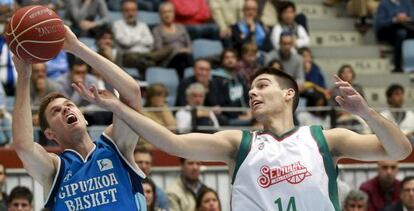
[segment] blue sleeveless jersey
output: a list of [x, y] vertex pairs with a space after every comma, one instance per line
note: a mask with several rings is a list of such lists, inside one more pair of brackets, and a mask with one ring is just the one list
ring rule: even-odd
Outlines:
[[85, 160], [76, 152], [72, 150], [66, 150], [59, 155], [60, 163], [50, 192], [46, 202], [45, 207], [58, 211], [98, 210], [105, 210], [146, 211], [146, 204], [141, 181], [145, 176], [143, 172], [132, 167], [118, 149], [114, 142], [104, 135], [94, 142], [95, 145], [93, 149], [88, 155]]

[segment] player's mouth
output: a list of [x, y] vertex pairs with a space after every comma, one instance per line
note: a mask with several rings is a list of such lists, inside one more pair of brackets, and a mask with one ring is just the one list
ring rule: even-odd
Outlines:
[[258, 108], [259, 106], [263, 104], [263, 102], [257, 100], [253, 100], [251, 104], [252, 110], [254, 110]]
[[71, 125], [77, 122], [78, 120], [78, 118], [73, 114], [69, 114], [67, 115], [66, 116], [66, 123], [70, 125]]

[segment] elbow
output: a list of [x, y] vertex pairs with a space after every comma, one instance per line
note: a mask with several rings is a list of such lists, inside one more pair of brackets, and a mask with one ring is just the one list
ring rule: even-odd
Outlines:
[[407, 157], [411, 155], [412, 151], [412, 146], [410, 142], [404, 149], [404, 152], [402, 154], [402, 160], [407, 158]]

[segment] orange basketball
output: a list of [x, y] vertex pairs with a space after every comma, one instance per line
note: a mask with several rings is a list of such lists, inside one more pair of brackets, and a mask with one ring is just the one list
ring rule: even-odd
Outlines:
[[65, 34], [65, 28], [63, 22], [55, 12], [43, 6], [29, 6], [18, 9], [12, 16], [6, 28], [5, 34], [5, 38], [10, 50], [12, 51], [14, 55], [29, 63], [42, 63], [52, 59], [59, 53], [63, 46]]

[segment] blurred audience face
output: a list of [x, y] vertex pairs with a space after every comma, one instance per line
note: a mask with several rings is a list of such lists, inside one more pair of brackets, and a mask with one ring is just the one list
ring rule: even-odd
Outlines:
[[391, 107], [397, 108], [401, 108], [404, 104], [405, 97], [404, 96], [404, 91], [400, 89], [395, 89], [392, 94], [387, 100], [387, 101]]
[[237, 65], [237, 58], [234, 52], [230, 51], [226, 51], [223, 57], [223, 59], [222, 64], [225, 69], [230, 70], [235, 70]]
[[210, 76], [211, 66], [209, 62], [205, 60], [198, 60], [194, 65], [194, 74], [197, 81], [198, 82], [206, 86], [207, 84], [208, 86]]
[[291, 7], [286, 8], [283, 12], [282, 10], [281, 18], [283, 23], [289, 25], [293, 24], [295, 21], [295, 12], [293, 8]]
[[377, 164], [378, 178], [380, 183], [382, 187], [387, 188], [391, 187], [395, 180], [399, 169], [398, 168], [398, 162], [396, 161], [379, 161]]
[[171, 3], [167, 3], [167, 2], [162, 4], [159, 11], [161, 20], [164, 24], [169, 24], [173, 23], [173, 22], [175, 18], [175, 14], [174, 7]]
[[205, 93], [203, 92], [198, 92], [194, 91], [187, 96], [187, 101], [190, 106], [203, 106], [205, 98]]
[[146, 203], [148, 207], [149, 206], [152, 205], [154, 198], [154, 190], [153, 190], [151, 185], [148, 183], [144, 183], [142, 184], [144, 193], [146, 199]]
[[200, 174], [200, 170], [201, 162], [197, 161], [189, 160], [185, 160], [183, 164], [182, 162], [181, 169], [181, 171], [183, 178], [191, 182], [197, 182], [199, 179]]
[[36, 90], [42, 92], [42, 91], [46, 91], [46, 79], [44, 78], [38, 78], [36, 82], [35, 83]]
[[312, 62], [312, 56], [310, 52], [308, 51], [303, 51], [301, 55], [302, 57], [302, 59], [304, 63], [308, 62]]
[[414, 180], [410, 180], [403, 184], [403, 185], [401, 188], [400, 197], [401, 201], [405, 207], [409, 210], [413, 210], [414, 208]]
[[147, 101], [148, 99], [148, 103], [147, 106], [154, 107], [162, 107], [166, 105], [166, 103], [167, 91], [166, 91], [164, 86], [160, 85], [151, 85], [151, 96], [148, 96]]
[[344, 211], [366, 211], [366, 204], [364, 200], [349, 200], [346, 204], [344, 208]]
[[290, 55], [291, 51], [291, 50], [294, 46], [294, 40], [293, 36], [286, 35], [282, 35], [280, 41], [280, 51], [282, 54], [283, 55]]
[[13, 199], [8, 206], [8, 211], [32, 211], [32, 206], [28, 200], [24, 198], [15, 198], [17, 199]]
[[201, 205], [197, 211], [220, 211], [219, 199], [217, 198], [216, 194], [210, 191], [203, 195], [203, 197], [201, 201]]
[[352, 83], [354, 78], [354, 73], [352, 69], [348, 67], [345, 67], [342, 71], [342, 72], [339, 76], [341, 79], [347, 82]]
[[244, 4], [243, 11], [243, 13], [245, 20], [250, 21], [254, 21], [256, 19], [258, 11], [258, 6], [256, 1], [254, 0], [246, 0]]
[[31, 75], [32, 82], [36, 82], [38, 78], [47, 78], [47, 69], [45, 63], [40, 63], [36, 64], [32, 64], [32, 77]]
[[70, 75], [71, 73], [71, 78], [72, 82], [81, 82], [85, 81], [86, 76], [88, 71], [88, 66], [86, 64], [82, 64], [80, 65], [74, 65], [71, 70]]
[[136, 2], [134, 1], [127, 1], [123, 3], [122, 7], [122, 11], [123, 17], [127, 24], [131, 24], [131, 25], [136, 23], [137, 17], [138, 7]]
[[97, 41], [97, 47], [102, 49], [102, 48], [106, 46], [109, 47], [113, 47], [113, 35], [110, 33], [106, 33], [102, 35]]
[[5, 169], [4, 165], [0, 163], [0, 189], [1, 191], [3, 186], [4, 186], [6, 178]]
[[150, 154], [148, 153], [144, 153], [138, 152], [134, 154], [134, 158], [135, 162], [138, 166], [147, 176], [150, 175], [152, 164], [152, 158]]
[[270, 67], [272, 67], [279, 70], [282, 70], [282, 67], [281, 63], [277, 62], [272, 62], [274, 63], [271, 63]]

